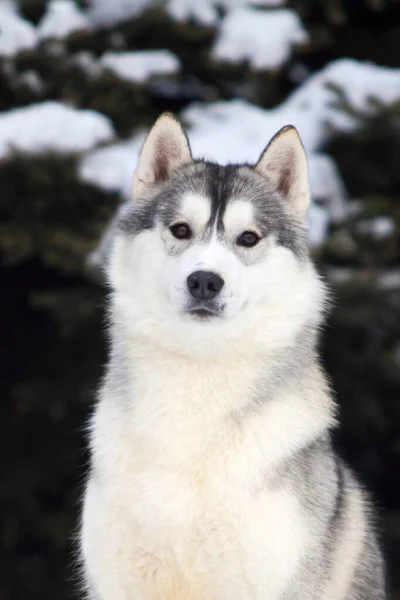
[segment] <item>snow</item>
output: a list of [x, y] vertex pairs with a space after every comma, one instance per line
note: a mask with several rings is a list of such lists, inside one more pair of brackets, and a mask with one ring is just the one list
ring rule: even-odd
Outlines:
[[107, 117], [90, 110], [79, 110], [69, 107], [58, 102], [49, 101], [0, 113], [0, 159], [6, 158], [12, 149], [28, 153], [37, 153], [45, 151], [53, 151], [63, 153], [87, 151], [98, 144], [112, 140], [115, 135], [111, 122]]
[[328, 210], [327, 210], [316, 204], [311, 204], [306, 215], [306, 222], [308, 242], [311, 248], [318, 248], [323, 244], [327, 236], [329, 226], [331, 219]]
[[108, 69], [121, 78], [130, 82], [143, 83], [147, 81], [152, 75], [170, 75], [179, 72], [181, 67], [179, 59], [171, 52], [166, 50], [148, 50], [144, 51], [118, 52], [108, 52], [103, 55], [99, 61], [102, 66]]
[[309, 153], [308, 165], [310, 185], [314, 202], [324, 207], [328, 201], [329, 205], [329, 211], [333, 222], [339, 222], [343, 220], [348, 213], [347, 202], [345, 208], [343, 200], [347, 198], [347, 194], [336, 165], [332, 157], [327, 154], [319, 152]]
[[139, 15], [156, 3], [152, 0], [91, 0], [89, 9], [87, 15], [92, 24], [99, 27], [110, 27], [125, 20], [130, 19]]
[[216, 42], [212, 51], [213, 57], [218, 60], [233, 63], [247, 61], [254, 69], [275, 70], [282, 66], [290, 57], [293, 45], [307, 43], [308, 36], [297, 13], [291, 10], [262, 11], [251, 8], [243, 8], [229, 12], [223, 21]]
[[279, 113], [282, 119], [291, 121], [298, 129], [306, 146], [313, 149], [320, 147], [328, 140], [333, 130], [341, 132], [354, 131], [358, 125], [358, 118], [342, 111], [338, 105], [338, 95], [335, 89], [341, 89], [352, 109], [369, 114], [373, 114], [377, 107], [371, 101], [372, 96], [378, 103], [391, 104], [400, 99], [400, 69], [382, 67], [366, 62], [362, 62], [351, 59], [340, 59], [329, 64], [323, 69], [306, 80], [304, 84], [295, 90], [287, 100], [274, 111]]
[[1, 12], [6, 11], [7, 11], [13, 14], [18, 14], [18, 8], [16, 0], [1, 0], [0, 4], [0, 8]]
[[196, 0], [169, 0], [166, 6], [166, 10], [170, 17], [178, 21], [187, 21], [191, 19], [203, 26], [213, 26], [217, 25], [220, 19], [218, 9], [222, 9], [227, 12], [238, 9], [247, 5], [258, 5], [264, 7], [273, 7], [280, 6], [285, 4], [285, 0], [204, 0], [200, 1]]
[[[372, 96], [381, 104], [390, 104], [400, 100], [400, 69], [384, 68], [350, 59], [342, 59], [331, 63], [308, 79], [291, 94], [285, 102], [272, 110], [265, 110], [241, 100], [218, 102], [211, 105], [193, 105], [184, 112], [184, 116], [194, 127], [198, 136], [198, 151], [202, 153], [207, 151], [207, 139], [210, 134], [220, 140], [217, 151], [221, 159], [226, 155], [228, 160], [247, 160], [243, 153], [243, 148], [256, 147], [260, 153], [264, 142], [281, 127], [287, 124], [293, 124], [298, 130], [306, 148], [312, 151], [319, 150], [330, 138], [333, 131], [342, 132], [356, 130], [359, 121], [354, 117], [343, 112], [337, 105], [338, 97], [332, 86], [341, 88], [346, 95], [352, 108], [372, 114], [377, 106], [369, 101]], [[235, 132], [236, 145], [232, 145], [230, 130]], [[356, 81], [357, 89], [353, 88]]]
[[[286, 4], [286, 0], [166, 0], [164, 3], [167, 14], [173, 19], [179, 21], [184, 21], [193, 20], [199, 24], [205, 26], [217, 26], [220, 20], [219, 13], [219, 8], [229, 11], [248, 5], [258, 5], [264, 7], [276, 7]], [[116, 24], [120, 22], [137, 16], [149, 9], [159, 6], [160, 4], [159, 0], [91, 0], [88, 16], [95, 26], [104, 26], [108, 27]]]
[[132, 189], [133, 173], [136, 167], [140, 150], [145, 138], [145, 132], [140, 132], [130, 140], [96, 150], [83, 157], [79, 166], [79, 177], [84, 181], [97, 186], [109, 192], [118, 192], [125, 198], [130, 198], [132, 194]]
[[23, 50], [29, 50], [35, 47], [37, 43], [37, 35], [34, 26], [19, 16], [14, 10], [14, 4], [6, 1], [4, 4], [0, 3], [0, 56], [5, 56], [9, 57], [14, 55]]
[[39, 39], [43, 40], [53, 38], [62, 39], [77, 31], [83, 31], [91, 28], [89, 20], [78, 7], [73, 0], [51, 0], [44, 15], [38, 24], [37, 30]]
[[[330, 86], [341, 86], [353, 108], [367, 112], [375, 111], [375, 105], [370, 103], [370, 96], [374, 96], [382, 103], [391, 103], [400, 99], [400, 69], [389, 69], [348, 59], [333, 62], [307, 80], [289, 96], [285, 102], [273, 109], [266, 110], [239, 99], [208, 104], [191, 104], [180, 116], [188, 127], [189, 137], [194, 156], [213, 159], [223, 164], [230, 162], [246, 162], [255, 163], [271, 137], [283, 126], [291, 123], [298, 128], [308, 156], [310, 183], [313, 202], [308, 215], [309, 240], [311, 246], [319, 246], [324, 242], [330, 223], [342, 220], [347, 213], [347, 197], [345, 189], [333, 159], [319, 150], [329, 141], [333, 132], [353, 131], [359, 122], [351, 116], [343, 113], [336, 104], [337, 95]], [[81, 161], [80, 172], [82, 179], [109, 190], [119, 192], [124, 200], [131, 197], [132, 177], [144, 137], [143, 131], [129, 141], [92, 152]], [[378, 229], [382, 232], [382, 224]]]
[[393, 218], [389, 216], [378, 216], [368, 220], [364, 220], [358, 223], [357, 228], [359, 232], [365, 235], [369, 235], [377, 240], [386, 238], [392, 236], [396, 231], [396, 224]]

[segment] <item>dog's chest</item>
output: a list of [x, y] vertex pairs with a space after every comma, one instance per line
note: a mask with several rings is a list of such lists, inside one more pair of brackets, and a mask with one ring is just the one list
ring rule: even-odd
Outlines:
[[[127, 509], [135, 532], [132, 542], [140, 555], [153, 557], [159, 572], [159, 581], [179, 580], [190, 589], [201, 589], [200, 597], [209, 598], [208, 589], [222, 587], [214, 597], [257, 598], [257, 589], [268, 589], [271, 598], [277, 597], [295, 571], [300, 548], [304, 541], [304, 532], [296, 498], [286, 490], [253, 487], [257, 479], [252, 470], [254, 461], [262, 468], [258, 444], [239, 429], [233, 434], [232, 429], [210, 421], [207, 426], [194, 418], [187, 420], [183, 413], [176, 412], [161, 419], [156, 418], [144, 428], [138, 426], [136, 434], [127, 438], [121, 435], [114, 442], [115, 469], [113, 475], [113, 492]], [[149, 571], [155, 566], [150, 562]]]
[[200, 599], [233, 597], [239, 599], [260, 598], [260, 590], [268, 590], [268, 598], [278, 598], [288, 581], [295, 574], [305, 535], [296, 499], [286, 492], [259, 491], [257, 496], [222, 477], [219, 482], [205, 474], [199, 479], [155, 469], [139, 475], [133, 485], [130, 508], [136, 534], [135, 545], [141, 556], [149, 557], [148, 573], [157, 565], [156, 587], [162, 590], [161, 597], [165, 598], [165, 585], [174, 580], [177, 586], [186, 589], [186, 598]]

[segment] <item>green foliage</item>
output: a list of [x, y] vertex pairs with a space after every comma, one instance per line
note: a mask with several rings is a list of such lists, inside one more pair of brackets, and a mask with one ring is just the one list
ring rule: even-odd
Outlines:
[[[5, 559], [0, 586], [0, 596], [8, 600], [65, 600], [70, 597], [70, 535], [76, 523], [77, 505], [86, 457], [83, 453], [83, 428], [105, 358], [103, 316], [98, 307], [104, 305], [104, 291], [91, 280], [84, 264], [88, 253], [96, 246], [120, 198], [77, 180], [77, 157], [48, 154], [29, 156], [17, 154], [0, 163], [0, 248], [4, 293], [0, 295], [3, 339], [7, 340], [0, 390], [0, 434], [8, 466], [1, 478], [0, 509], [7, 517], [0, 533], [0, 543]], [[359, 198], [360, 210], [334, 226], [319, 256], [319, 268], [329, 278], [335, 300], [322, 343], [323, 356], [341, 407], [342, 426], [339, 447], [372, 486], [385, 509], [384, 524], [396, 590], [400, 589], [399, 571], [400, 521], [398, 502], [400, 463], [399, 363], [400, 187], [400, 106], [383, 107], [360, 114], [352, 109], [344, 93], [337, 89], [340, 108], [356, 120], [357, 130], [335, 136], [324, 150], [335, 158], [351, 197]], [[193, 78], [209, 99], [244, 97], [261, 106], [274, 106], [283, 100], [292, 87], [285, 69], [278, 73], [255, 73], [246, 65], [222, 65], [210, 60], [210, 48], [216, 36], [216, 29], [172, 22], [160, 8], [109, 29], [74, 34], [62, 42], [48, 43], [0, 63], [0, 111], [40, 100], [54, 99], [107, 114], [122, 137], [143, 125], [149, 125], [160, 111], [181, 108], [189, 102], [183, 91], [184, 78]], [[388, 1], [292, 0], [311, 36], [310, 45], [297, 51], [294, 62], [300, 58], [312, 71], [343, 55], [395, 66], [400, 65], [400, 3]], [[168, 79], [182, 91], [182, 98], [156, 97], [151, 87], [126, 83], [107, 71], [95, 74], [78, 64], [76, 54], [84, 50], [98, 57], [108, 50], [167, 48], [180, 58], [184, 75]], [[392, 218], [398, 228], [383, 237], [364, 230], [362, 225], [382, 215]], [[45, 11], [46, 0], [21, 0], [22, 14], [36, 23]], [[44, 86], [35, 90], [22, 76], [30, 71], [37, 73]], [[331, 273], [344, 274], [342, 282]]]
[[29, 260], [38, 260], [42, 265], [66, 273], [82, 273], [86, 254], [94, 248], [104, 228], [114, 211], [117, 204], [117, 196], [105, 194], [97, 188], [79, 181], [76, 175], [76, 158], [50, 154], [31, 157], [17, 154], [12, 158], [0, 164], [0, 209], [2, 217], [0, 228], [0, 245], [3, 263], [9, 265], [16, 265]]
[[34, 23], [38, 23], [41, 18], [45, 13], [48, 0], [19, 0], [18, 4], [21, 15], [26, 19]]
[[[387, 107], [379, 106], [377, 113], [374, 105], [375, 114], [355, 114], [359, 126], [356, 131], [339, 135], [335, 137], [326, 149], [335, 159], [339, 166], [351, 194], [357, 196], [367, 194], [400, 195], [400, 103]], [[348, 107], [342, 103], [343, 110], [348, 111]]]

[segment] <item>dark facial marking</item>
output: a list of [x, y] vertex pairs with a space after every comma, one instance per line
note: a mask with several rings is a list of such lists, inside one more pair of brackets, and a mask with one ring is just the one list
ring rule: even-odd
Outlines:
[[278, 244], [288, 248], [300, 259], [307, 255], [307, 242], [303, 225], [290, 216], [290, 211], [285, 209], [285, 200], [281, 192], [265, 178], [257, 173], [249, 165], [232, 165], [222, 166], [209, 162], [196, 161], [190, 165], [185, 166], [176, 171], [167, 179], [155, 188], [154, 195], [146, 199], [140, 199], [135, 206], [135, 199], [131, 207], [119, 221], [119, 230], [134, 235], [143, 230], [153, 228], [158, 220], [168, 228], [176, 218], [182, 197], [187, 193], [204, 195], [211, 200], [211, 213], [207, 228], [207, 236], [215, 226], [222, 233], [224, 229], [223, 220], [228, 203], [240, 199], [248, 200], [254, 206], [255, 224], [263, 235], [274, 234]]
[[234, 165], [229, 165], [224, 167], [211, 163], [206, 163], [205, 168], [206, 196], [210, 198], [211, 202], [211, 213], [208, 227], [210, 230], [216, 226], [218, 231], [224, 231], [223, 219], [229, 200], [231, 200], [234, 190], [236, 175], [236, 169]]

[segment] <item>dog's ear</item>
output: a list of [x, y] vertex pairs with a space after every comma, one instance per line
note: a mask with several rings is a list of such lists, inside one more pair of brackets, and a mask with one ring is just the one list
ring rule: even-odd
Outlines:
[[149, 190], [152, 185], [163, 181], [169, 177], [174, 170], [193, 161], [188, 140], [179, 121], [170, 113], [163, 113], [158, 119], [152, 128], [145, 141], [140, 155], [138, 165], [134, 175], [134, 198], [146, 196]]
[[293, 126], [289, 125], [282, 128], [272, 139], [264, 151], [254, 169], [262, 175], [275, 182], [279, 190], [288, 202], [291, 211], [299, 218], [304, 219], [308, 207], [310, 202], [310, 195], [308, 179], [308, 172], [306, 155], [297, 131]]

